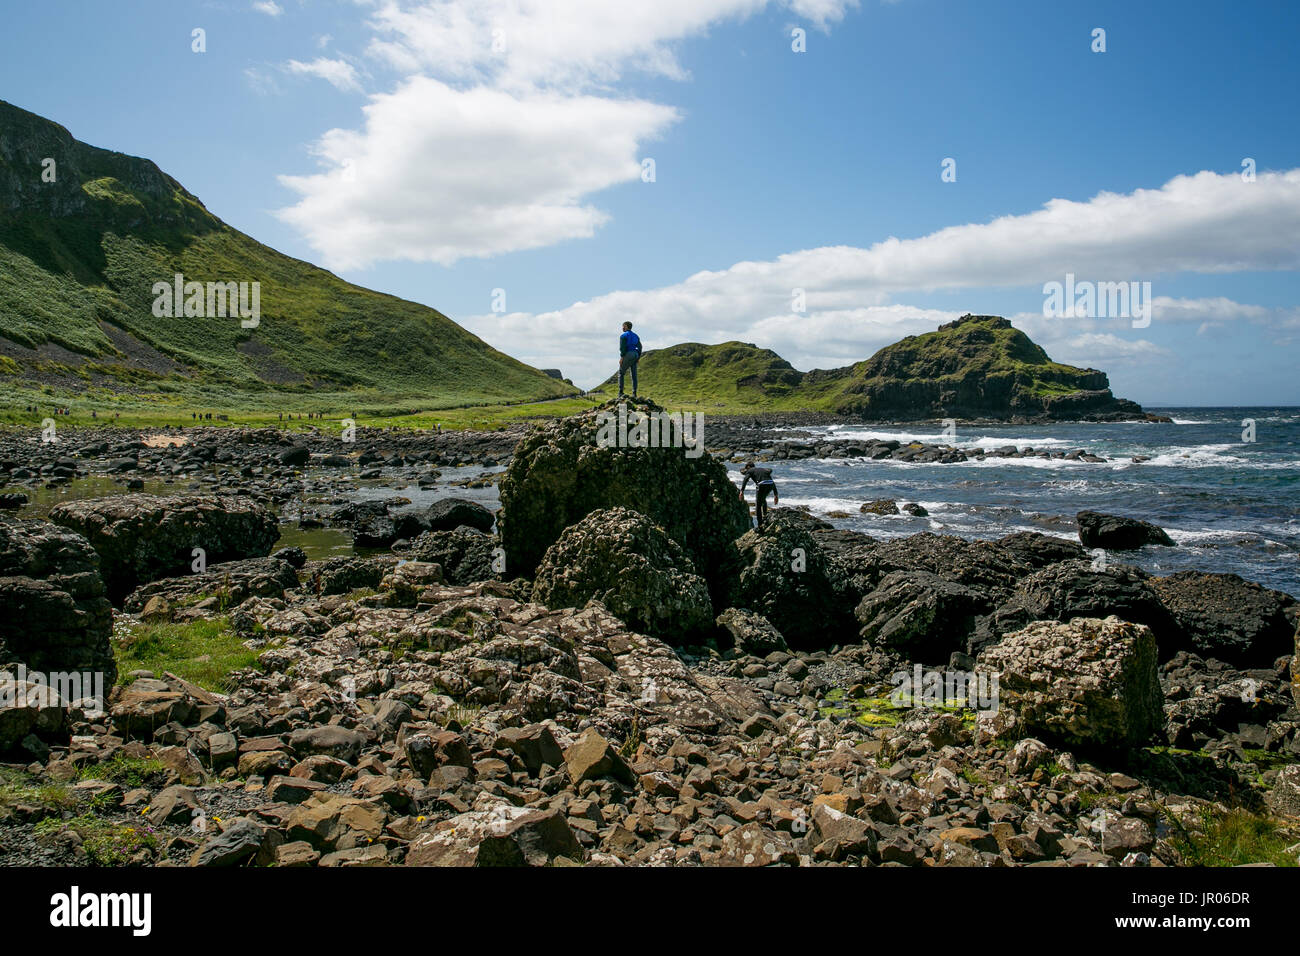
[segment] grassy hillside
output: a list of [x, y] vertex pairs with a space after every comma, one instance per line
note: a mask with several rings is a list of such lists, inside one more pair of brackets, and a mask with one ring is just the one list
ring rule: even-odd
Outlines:
[[[276, 252], [221, 222], [194, 197], [150, 162], [82, 144], [54, 123], [0, 101], [0, 405], [68, 404], [76, 408], [206, 407], [212, 409], [319, 409], [364, 407], [385, 411], [538, 400], [575, 394], [575, 389], [499, 352], [431, 308], [355, 286], [319, 268]], [[178, 272], [189, 282], [260, 282], [260, 321], [256, 328], [243, 328], [238, 317], [157, 317], [153, 312], [155, 282], [171, 282]], [[55, 182], [43, 181], [44, 159], [55, 159]]]
[[[1111, 395], [1105, 373], [1092, 369], [1080, 369], [1052, 361], [1042, 349], [1002, 317], [970, 315], [919, 336], [910, 336], [857, 364], [840, 369], [800, 372], [772, 351], [736, 341], [717, 345], [686, 344], [645, 353], [639, 367], [642, 393], [668, 405], [725, 413], [804, 410], [895, 420], [953, 417], [1073, 417], [1096, 416], [1141, 417], [1141, 408]], [[602, 396], [617, 392], [615, 376], [597, 390]]]

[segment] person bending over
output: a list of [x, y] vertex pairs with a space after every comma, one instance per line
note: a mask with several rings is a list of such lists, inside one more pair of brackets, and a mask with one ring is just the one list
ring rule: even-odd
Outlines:
[[779, 506], [779, 493], [773, 480], [770, 468], [756, 466], [753, 461], [748, 461], [741, 470], [743, 478], [739, 496], [744, 500], [745, 488], [750, 480], [755, 481], [756, 491], [756, 507], [757, 525], [761, 530], [768, 510], [766, 501], [769, 494], [773, 495], [773, 503]]

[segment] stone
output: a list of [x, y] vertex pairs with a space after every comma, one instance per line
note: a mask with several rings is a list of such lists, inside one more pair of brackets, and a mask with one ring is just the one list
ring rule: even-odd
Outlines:
[[233, 821], [220, 833], [207, 839], [194, 853], [190, 861], [190, 866], [203, 866], [226, 867], [247, 864], [258, 854], [263, 842], [263, 829], [251, 820], [242, 817]]
[[749, 656], [764, 657], [773, 652], [788, 652], [789, 648], [782, 634], [765, 617], [747, 609], [731, 607], [716, 618], [716, 625], [730, 634], [736, 651]]
[[191, 570], [194, 549], [202, 549], [208, 563], [267, 556], [280, 533], [275, 514], [245, 495], [195, 495], [160, 497], [140, 493], [59, 503], [49, 513], [50, 520], [85, 537], [100, 557], [103, 578], [110, 600], [120, 600], [141, 584]]
[[502, 804], [495, 807], [473, 811], [455, 816], [436, 825], [432, 831], [419, 835], [411, 844], [404, 863], [409, 866], [552, 866], [560, 858], [582, 861], [583, 852], [565, 816], [557, 810], [546, 810]]
[[1149, 628], [1111, 616], [1104, 619], [1077, 618], [1068, 623], [1036, 622], [981, 653], [977, 667], [998, 674], [1000, 707], [1012, 709], [1027, 732], [1066, 746], [1142, 746], [1163, 724], [1163, 697], [1158, 680], [1155, 641]]
[[545, 553], [537, 569], [532, 599], [550, 608], [582, 607], [592, 600], [598, 601], [633, 629], [678, 643], [688, 643], [712, 629], [714, 615], [706, 582], [700, 577], [686, 551], [644, 515], [624, 507], [595, 510], [563, 532]]
[[1148, 544], [1174, 546], [1175, 542], [1164, 530], [1153, 524], [1140, 520], [1086, 510], [1076, 514], [1080, 540], [1084, 547], [1111, 550], [1136, 550]]
[[610, 742], [594, 730], [588, 729], [564, 754], [567, 768], [572, 782], [576, 785], [588, 780], [609, 776], [631, 785], [635, 784], [637, 778]]

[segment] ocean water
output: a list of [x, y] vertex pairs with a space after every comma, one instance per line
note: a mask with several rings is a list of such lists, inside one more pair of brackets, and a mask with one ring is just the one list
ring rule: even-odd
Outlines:
[[[1158, 575], [1188, 569], [1233, 573], [1300, 597], [1300, 407], [1148, 409], [1172, 418], [1174, 423], [1056, 424], [1029, 426], [959, 426], [955, 440], [947, 440], [936, 427], [825, 426], [805, 430], [830, 437], [919, 440], [987, 450], [1005, 445], [1064, 452], [1079, 448], [1108, 459], [1106, 464], [1040, 459], [990, 459], [952, 464], [912, 464], [893, 461], [815, 459], [770, 462], [784, 505], [805, 505], [821, 516], [844, 511], [849, 517], [827, 517], [834, 525], [886, 538], [927, 530], [973, 538], [994, 538], [1017, 531], [1035, 531], [1078, 540], [1073, 517], [1080, 510], [1093, 509], [1151, 521], [1166, 529], [1178, 547], [1149, 547], [1112, 556]], [[929, 517], [861, 515], [858, 507], [876, 497], [919, 503], [930, 512]], [[1242, 441], [1245, 419], [1255, 421], [1254, 442]], [[1135, 464], [1133, 456], [1147, 456], [1151, 460]]]

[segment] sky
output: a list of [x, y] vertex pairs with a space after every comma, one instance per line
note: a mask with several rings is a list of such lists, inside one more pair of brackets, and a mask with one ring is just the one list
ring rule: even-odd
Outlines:
[[[226, 222], [274, 248], [325, 267], [352, 282], [433, 306], [501, 350], [591, 388], [616, 370], [619, 326], [631, 320], [647, 348], [739, 340], [775, 350], [799, 369], [841, 367], [966, 313], [1006, 315], [1059, 361], [1107, 371], [1115, 393], [1150, 406], [1300, 404], [1300, 4], [1294, 0], [1094, 2], [1062, 0], [458, 0], [49, 0], [6, 6], [0, 41], [0, 98], [60, 123], [85, 142], [152, 159]], [[1114, 295], [1052, 312], [1051, 284], [1072, 282], [1077, 297], [1106, 282], [1134, 293], [1127, 313]]]

